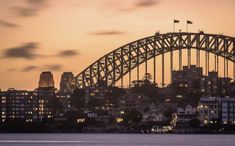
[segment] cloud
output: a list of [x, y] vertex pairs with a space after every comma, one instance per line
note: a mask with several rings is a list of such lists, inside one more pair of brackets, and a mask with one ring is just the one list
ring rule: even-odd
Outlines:
[[31, 59], [36, 59], [34, 58], [41, 56], [36, 54], [35, 55], [35, 50], [39, 49], [38, 48], [38, 43], [34, 42], [28, 42], [30, 43], [26, 43], [20, 46], [15, 47], [6, 49], [4, 50], [3, 55], [2, 57], [5, 58], [14, 58]]
[[26, 67], [21, 70], [22, 72], [26, 72], [35, 70], [39, 68], [38, 66], [31, 65]]
[[146, 7], [153, 6], [159, 3], [159, 1], [157, 0], [140, 0], [137, 4], [136, 2], [136, 6], [139, 7]]
[[119, 12], [132, 12], [140, 9], [141, 8], [154, 6], [158, 4], [159, 4], [160, 0], [134, 0], [130, 1], [122, 0], [117, 1], [105, 0], [102, 4], [102, 10], [108, 10], [110, 13], [110, 10], [113, 10]]
[[6, 70], [8, 71], [6, 72], [13, 72], [18, 70], [15, 68], [10, 68]]
[[93, 35], [121, 35], [126, 34], [126, 32], [120, 31], [100, 31], [91, 33]]
[[13, 9], [16, 13], [18, 15], [23, 17], [27, 17], [36, 16], [37, 15], [39, 10], [34, 8], [28, 7], [14, 7]]
[[49, 65], [45, 65], [41, 68], [44, 70], [50, 70], [55, 71], [59, 71], [63, 68], [62, 65], [58, 64], [53, 64]]
[[[0, 58], [10, 58], [15, 59], [19, 58], [23, 59], [30, 60], [41, 57], [46, 58], [55, 57], [59, 57], [63, 59], [63, 57], [72, 57], [80, 54], [79, 53], [79, 52], [75, 50], [68, 50], [60, 51], [59, 53], [52, 55], [45, 55], [39, 54], [36, 52], [39, 48], [39, 43], [34, 42], [31, 42], [23, 44], [22, 45], [10, 48], [5, 49], [2, 54], [3, 54]], [[54, 66], [55, 68], [59, 66]]]
[[28, 17], [37, 16], [40, 11], [47, 6], [47, 0], [25, 0], [27, 4], [27, 6], [18, 7], [14, 7], [12, 8], [17, 15], [23, 17]]
[[20, 26], [14, 23], [7, 22], [3, 20], [0, 19], [0, 26], [13, 28], [18, 27]]
[[49, 70], [50, 71], [58, 71], [62, 70], [63, 66], [62, 68], [62, 65], [58, 64], [48, 64], [40, 66], [30, 65], [25, 67], [20, 70], [20, 71], [24, 72], [37, 71]]
[[64, 50], [66, 51], [62, 51], [58, 53], [59, 54], [55, 56], [62, 57], [69, 57], [79, 55], [79, 53], [75, 50]]
[[27, 0], [27, 3], [32, 6], [37, 7], [44, 7], [46, 5], [47, 1], [48, 0]]

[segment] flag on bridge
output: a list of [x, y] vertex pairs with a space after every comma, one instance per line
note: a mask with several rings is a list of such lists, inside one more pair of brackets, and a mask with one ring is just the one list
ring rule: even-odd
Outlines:
[[188, 20], [187, 19], [187, 24], [193, 24], [193, 22]]
[[174, 23], [179, 23], [181, 21], [174, 19]]

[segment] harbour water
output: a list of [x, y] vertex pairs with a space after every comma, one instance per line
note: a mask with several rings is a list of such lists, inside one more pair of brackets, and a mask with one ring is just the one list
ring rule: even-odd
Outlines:
[[54, 146], [143, 146], [201, 146], [235, 146], [235, 135], [194, 135], [172, 134], [164, 134], [160, 135], [154, 134], [63, 134], [54, 133], [48, 134], [49, 133], [31, 134], [22, 134], [20, 133], [12, 134], [0, 134], [0, 146], [47, 146], [45, 145]]

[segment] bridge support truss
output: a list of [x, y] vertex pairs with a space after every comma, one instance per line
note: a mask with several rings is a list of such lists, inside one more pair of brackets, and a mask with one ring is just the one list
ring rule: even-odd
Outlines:
[[[179, 51], [179, 70], [182, 70], [182, 57], [183, 59], [182, 53], [183, 49], [187, 49], [187, 58], [188, 66], [190, 66], [192, 62], [191, 60], [192, 58], [191, 49], [196, 49], [196, 66], [199, 67], [201, 66], [201, 51], [205, 51], [205, 71], [206, 75], [210, 70], [211, 64], [210, 58], [211, 54], [214, 54], [214, 70], [219, 72], [220, 57], [224, 58], [224, 68], [223, 66], [224, 73], [224, 77], [229, 77], [229, 61], [233, 63], [233, 79], [235, 79], [235, 38], [227, 36], [221, 35], [210, 34], [200, 33], [188, 33], [181, 32], [177, 33], [171, 33], [161, 34], [157, 33], [153, 36], [147, 37], [127, 44], [105, 55], [89, 66], [74, 78], [74, 80], [69, 84], [70, 88], [82, 88], [96, 85], [98, 82], [103, 81], [107, 82], [109, 85], [113, 85], [120, 80], [121, 81], [121, 85], [123, 88], [124, 82], [123, 77], [127, 74], [129, 74], [129, 85], [131, 85], [132, 77], [132, 70], [136, 68], [137, 70], [137, 80], [140, 80], [140, 65], [145, 64], [144, 74], [148, 74], [148, 61], [153, 58], [153, 77], [154, 83], [157, 83], [157, 77], [156, 73], [160, 71], [156, 63], [156, 57], [160, 55], [162, 56], [162, 74], [161, 81], [162, 86], [166, 85], [165, 84], [165, 53], [170, 52], [170, 71], [173, 71], [174, 64], [173, 52], [177, 50]], [[172, 80], [172, 74], [170, 74], [171, 78]]]

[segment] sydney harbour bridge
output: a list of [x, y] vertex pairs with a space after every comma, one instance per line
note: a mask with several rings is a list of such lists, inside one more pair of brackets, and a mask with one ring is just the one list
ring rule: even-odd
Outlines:
[[[123, 88], [124, 82], [124, 77], [127, 77], [128, 83], [130, 85], [133, 78], [133, 74], [135, 74], [135, 79], [140, 80], [140, 65], [144, 66], [144, 74], [148, 73], [150, 69], [149, 64], [151, 59], [151, 69], [154, 83], [157, 83], [157, 72], [161, 72], [161, 85], [165, 86], [166, 56], [167, 52], [170, 59], [168, 73], [170, 70], [170, 78], [172, 78], [172, 72], [175, 65], [177, 64], [179, 70], [182, 70], [183, 60], [186, 59], [187, 65], [190, 66], [194, 60], [197, 67], [203, 67], [205, 71], [205, 76], [210, 71], [222, 72], [222, 77], [229, 77], [235, 80], [235, 38], [230, 36], [211, 34], [207, 34], [201, 31], [202, 32], [194, 33], [185, 32], [167, 33], [161, 34], [157, 32], [155, 35], [140, 39], [129, 43], [116, 49], [100, 58], [78, 74], [70, 84], [70, 88], [83, 88], [96, 85], [100, 81], [106, 81], [110, 85], [115, 85], [118, 81]], [[160, 57], [161, 66], [157, 66], [157, 57]], [[186, 57], [182, 56], [183, 52], [186, 52]], [[193, 49], [195, 53], [192, 53]]]

